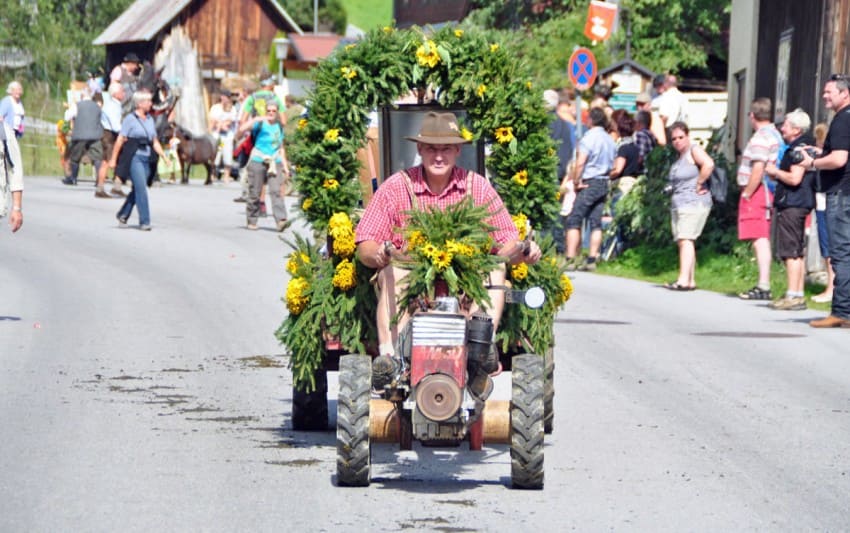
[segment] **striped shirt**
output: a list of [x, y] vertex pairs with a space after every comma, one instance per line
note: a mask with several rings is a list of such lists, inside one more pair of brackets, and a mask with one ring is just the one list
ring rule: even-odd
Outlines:
[[[411, 200], [403, 173], [398, 172], [387, 179], [374, 194], [356, 228], [356, 243], [371, 240], [381, 243], [390, 240], [398, 249], [404, 245], [403, 235], [397, 230], [405, 227], [409, 217], [404, 214], [412, 209]], [[495, 242], [502, 244], [518, 239], [518, 231], [497, 192], [483, 176], [473, 173], [471, 182], [472, 186], [471, 194], [475, 205], [488, 205], [492, 215], [486, 223], [496, 228], [491, 234]], [[458, 167], [454, 167], [448, 186], [439, 194], [432, 193], [424, 179], [422, 165], [406, 170], [411, 179], [413, 192], [419, 207], [437, 206], [442, 209], [462, 201], [467, 195], [467, 171]]]
[[756, 131], [749, 141], [743, 152], [737, 175], [737, 182], [739, 186], [743, 187], [747, 185], [752, 172], [752, 167], [755, 162], [761, 162], [765, 164], [777, 162], [779, 152], [782, 139], [781, 135], [773, 124], [768, 124]]

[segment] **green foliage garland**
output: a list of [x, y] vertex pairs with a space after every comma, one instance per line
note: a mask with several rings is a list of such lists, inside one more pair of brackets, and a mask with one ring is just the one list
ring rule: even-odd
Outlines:
[[[411, 91], [437, 87], [439, 103], [446, 107], [458, 105], [467, 109], [466, 135], [490, 143], [490, 154], [486, 163], [499, 194], [523, 234], [530, 228], [543, 228], [556, 218], [559, 209], [555, 149], [547, 131], [549, 119], [542, 106], [541, 89], [536, 89], [517, 53], [489, 40], [483, 31], [446, 27], [432, 33], [419, 28], [403, 30], [387, 27], [371, 31], [363, 40], [340, 49], [319, 64], [314, 73], [315, 89], [311, 97], [310, 117], [300, 120], [289, 156], [298, 170], [294, 186], [301, 196], [300, 211], [319, 236], [333, 228], [332, 220], [342, 212], [355, 220], [361, 197], [357, 151], [364, 143], [369, 111], [391, 103]], [[323, 265], [316, 246], [302, 240], [294, 247], [312, 260], [309, 281], [297, 281], [295, 288], [309, 287], [309, 297], [297, 314], [290, 311], [276, 335], [289, 351], [297, 386], [310, 387], [311, 372], [323, 363], [322, 333], [337, 333], [346, 351], [363, 352], [363, 338], [374, 339], [374, 295], [366, 290], [369, 271], [355, 260], [358, 284], [349, 291], [329, 286], [327, 280], [342, 259], [329, 249]], [[564, 263], [557, 260], [551, 245], [540, 264], [527, 267], [529, 274], [513, 282], [518, 289], [540, 284], [552, 304], [540, 312], [513, 305], [499, 335], [509, 344], [525, 339], [540, 353], [551, 344], [554, 313], [565, 300]]]

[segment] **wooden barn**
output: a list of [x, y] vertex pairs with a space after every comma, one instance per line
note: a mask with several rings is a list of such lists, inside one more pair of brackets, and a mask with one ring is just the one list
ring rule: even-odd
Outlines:
[[729, 94], [727, 156], [739, 156], [752, 133], [747, 116], [750, 102], [756, 97], [768, 96], [774, 102], [774, 117], [777, 122], [783, 120], [785, 113], [800, 107], [811, 116], [813, 123], [828, 122], [830, 118], [821, 98], [824, 83], [832, 73], [850, 73], [850, 0], [812, 0], [804, 2], [797, 0], [732, 0], [728, 78], [727, 82]]
[[220, 79], [228, 75], [255, 75], [266, 65], [273, 40], [278, 32], [299, 35], [305, 33], [275, 0], [137, 0], [94, 40], [93, 45], [106, 45], [106, 73], [121, 62], [126, 53], [133, 52], [143, 59], [151, 60], [174, 26], [182, 26], [195, 44], [206, 81], [215, 78]]

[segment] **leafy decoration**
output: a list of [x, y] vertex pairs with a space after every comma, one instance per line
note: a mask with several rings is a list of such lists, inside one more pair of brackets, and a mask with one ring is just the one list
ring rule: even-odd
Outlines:
[[[549, 119], [542, 106], [541, 91], [533, 85], [530, 74], [514, 46], [497, 42], [485, 30], [445, 27], [438, 30], [382, 28], [371, 31], [361, 40], [337, 50], [313, 70], [315, 85], [308, 118], [299, 122], [289, 154], [298, 171], [293, 184], [300, 195], [300, 212], [316, 233], [317, 242], [332, 238], [321, 254], [319, 246], [299, 237], [293, 252], [310, 258], [310, 265], [299, 263], [300, 255], [291, 262], [294, 266], [292, 296], [308, 299], [293, 307], [276, 334], [289, 353], [297, 387], [312, 387], [312, 373], [321, 366], [325, 351], [323, 336], [336, 335], [347, 352], [362, 352], [375, 337], [375, 294], [368, 281], [373, 272], [351, 257], [351, 242], [333, 244], [341, 213], [353, 224], [361, 201], [357, 152], [365, 143], [369, 112], [392, 102], [412, 91], [423, 93], [426, 88], [436, 88], [441, 106], [461, 106], [468, 112], [461, 131], [466, 139], [482, 140], [492, 146], [486, 163], [492, 180], [509, 212], [523, 224], [523, 230], [547, 227], [559, 211], [555, 150], [547, 131]], [[412, 215], [411, 223], [442, 255], [425, 255], [423, 248], [413, 247], [417, 262], [411, 265], [411, 291], [433, 292], [433, 281], [439, 275], [452, 287], [485, 306], [489, 302], [481, 284], [481, 271], [497, 266], [500, 259], [482, 252], [487, 228], [480, 225], [485, 218], [479, 207], [460, 205], [443, 213], [427, 212]], [[552, 325], [557, 308], [565, 301], [561, 278], [565, 265], [555, 258], [554, 247], [548, 246], [543, 261], [528, 267], [522, 280], [514, 280], [515, 286], [541, 285], [547, 295], [547, 307], [534, 313], [520, 306], [511, 306], [499, 334], [509, 344], [528, 338], [539, 353], [552, 342]], [[466, 256], [467, 245], [476, 251]]]

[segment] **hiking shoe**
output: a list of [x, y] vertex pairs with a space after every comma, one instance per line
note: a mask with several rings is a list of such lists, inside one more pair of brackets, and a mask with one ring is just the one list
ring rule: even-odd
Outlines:
[[109, 194], [107, 193], [103, 190], [96, 190], [94, 194], [95, 198], [104, 198], [109, 199], [114, 198]]
[[596, 271], [597, 267], [597, 261], [587, 261], [579, 265], [578, 268], [579, 271], [587, 272], [591, 272]]
[[768, 307], [775, 310], [803, 310], [807, 309], [806, 302], [804, 297], [785, 297], [778, 300], [776, 300], [768, 304]]
[[739, 298], [746, 300], [771, 300], [772, 298], [771, 291], [762, 289], [756, 286], [748, 291], [738, 294]]

